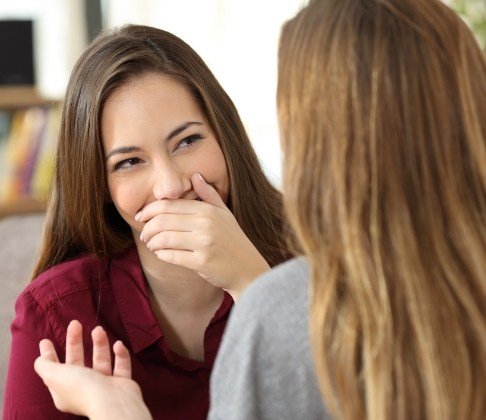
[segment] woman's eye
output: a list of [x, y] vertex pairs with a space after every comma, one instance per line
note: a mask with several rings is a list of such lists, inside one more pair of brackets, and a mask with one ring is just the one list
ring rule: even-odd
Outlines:
[[113, 168], [114, 170], [115, 171], [120, 169], [124, 169], [129, 168], [139, 163], [140, 163], [141, 160], [138, 158], [134, 157], [132, 158], [126, 159], [119, 162], [115, 164]]
[[185, 138], [178, 143], [175, 149], [175, 150], [187, 148], [191, 147], [193, 144], [199, 141], [204, 138], [201, 135], [197, 134], [196, 135], [192, 135]]

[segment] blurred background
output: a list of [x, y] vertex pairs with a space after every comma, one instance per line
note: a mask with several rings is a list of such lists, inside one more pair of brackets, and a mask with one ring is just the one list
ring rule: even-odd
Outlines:
[[[103, 29], [130, 23], [146, 24], [168, 30], [183, 39], [199, 53], [236, 104], [267, 174], [275, 184], [279, 185], [280, 159], [275, 103], [278, 37], [281, 25], [302, 6], [303, 0], [266, 1], [250, 0], [136, 0], [20, 0], [12, 1], [0, 0], [0, 46], [3, 57], [0, 67], [0, 169], [0, 215], [43, 208], [46, 197], [52, 165], [52, 154], [59, 115], [59, 107], [74, 63], [90, 41]], [[16, 56], [19, 68], [12, 68], [11, 60]]]
[[[0, 122], [0, 215], [44, 208], [53, 162], [52, 152], [59, 120], [59, 107], [73, 64], [90, 41], [103, 29], [130, 23], [139, 23], [163, 28], [182, 38], [201, 55], [235, 103], [264, 168], [273, 183], [279, 187], [281, 166], [276, 115], [275, 98], [277, 75], [277, 50], [280, 25], [305, 4], [305, 0], [136, 0], [18, 0], [14, 1], [0, 0], [0, 7]], [[486, 43], [486, 0], [444, 0], [457, 11], [475, 32], [483, 47]]]

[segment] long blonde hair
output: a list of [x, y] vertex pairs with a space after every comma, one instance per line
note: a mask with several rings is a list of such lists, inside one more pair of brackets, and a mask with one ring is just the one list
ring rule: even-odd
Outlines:
[[284, 184], [285, 205], [296, 236], [311, 265], [312, 285], [310, 325], [316, 370], [325, 402], [336, 419], [483, 419], [486, 415], [486, 61], [470, 30], [452, 11], [438, 0], [314, 0], [283, 28], [280, 46], [278, 100], [283, 151], [285, 155]]

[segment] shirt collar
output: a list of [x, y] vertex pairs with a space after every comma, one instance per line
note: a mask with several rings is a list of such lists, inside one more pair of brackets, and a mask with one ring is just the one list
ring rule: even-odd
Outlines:
[[155, 342], [163, 335], [160, 327], [151, 308], [146, 281], [142, 271], [140, 260], [137, 252], [136, 247], [132, 247], [112, 260], [109, 277], [118, 307], [121, 319], [129, 339], [132, 349], [136, 354]]
[[[151, 306], [148, 293], [147, 283], [144, 276], [136, 247], [132, 247], [113, 259], [109, 271], [109, 277], [122, 322], [134, 353], [138, 353], [154, 343], [163, 336], [163, 332], [156, 319]], [[227, 316], [233, 304], [233, 299], [226, 291], [223, 301], [210, 322], [208, 329], [214, 324]], [[219, 339], [215, 345], [211, 339], [211, 345], [205, 350], [215, 354], [219, 346]]]

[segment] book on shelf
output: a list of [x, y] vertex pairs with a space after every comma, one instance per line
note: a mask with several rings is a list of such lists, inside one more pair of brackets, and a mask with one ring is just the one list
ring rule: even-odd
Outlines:
[[4, 192], [3, 183], [6, 177], [8, 172], [6, 155], [8, 139], [9, 137], [11, 123], [11, 119], [9, 113], [4, 111], [0, 111], [0, 201], [3, 196]]
[[30, 200], [45, 201], [49, 190], [53, 169], [56, 142], [60, 117], [57, 104], [48, 106], [37, 106], [9, 112], [2, 112], [0, 119], [0, 160], [2, 168], [0, 174], [0, 205], [9, 205], [17, 202]]
[[59, 128], [59, 124], [61, 117], [61, 106], [50, 107], [49, 113], [46, 118], [46, 128], [42, 133], [42, 137], [40, 140], [40, 148], [38, 152], [37, 160], [32, 177], [30, 194], [32, 198], [41, 201], [45, 200], [49, 193], [52, 180], [54, 164], [55, 164], [55, 152], [57, 141], [57, 136]]

